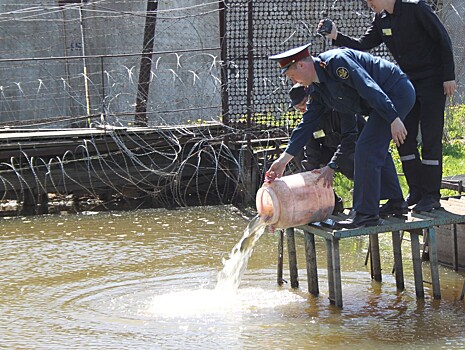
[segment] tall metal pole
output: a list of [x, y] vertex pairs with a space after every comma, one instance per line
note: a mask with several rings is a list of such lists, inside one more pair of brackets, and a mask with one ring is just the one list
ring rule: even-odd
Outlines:
[[252, 123], [252, 118], [254, 113], [253, 104], [253, 90], [254, 84], [253, 80], [254, 74], [254, 68], [253, 23], [253, 0], [248, 0], [248, 26], [247, 55], [248, 70], [247, 85], [247, 134], [246, 132], [247, 149], [244, 156], [244, 178], [246, 189], [246, 195], [244, 201], [248, 204], [252, 204], [257, 190], [257, 173], [255, 170], [254, 157], [251, 142], [251, 136], [250, 132]]
[[226, 0], [219, 2], [219, 7], [220, 43], [220, 55], [222, 63], [221, 70], [221, 90], [222, 112], [222, 122], [227, 125], [229, 125], [229, 106], [228, 83], [227, 73], [228, 65], [228, 52], [228, 48], [226, 36]]
[[140, 65], [138, 88], [135, 111], [135, 126], [148, 126], [147, 107], [150, 83], [151, 72], [155, 30], [158, 5], [158, 0], [147, 0], [146, 20], [144, 34], [142, 53]]
[[[86, 55], [86, 48], [84, 32], [84, 27], [83, 12], [82, 7], [82, 3], [79, 7], [79, 15], [81, 35], [81, 40], [82, 56], [83, 64], [84, 86], [85, 91], [86, 109], [86, 113], [88, 117], [91, 114], [90, 99], [88, 80], [88, 75]], [[88, 125], [89, 127], [90, 125], [90, 117], [87, 119]]]
[[253, 42], [254, 37], [253, 34], [253, 0], [248, 0], [248, 29], [247, 52], [248, 69], [247, 88], [247, 126], [249, 130], [251, 126], [251, 121], [253, 114], [253, 91], [254, 63], [254, 59], [253, 55], [254, 51]]

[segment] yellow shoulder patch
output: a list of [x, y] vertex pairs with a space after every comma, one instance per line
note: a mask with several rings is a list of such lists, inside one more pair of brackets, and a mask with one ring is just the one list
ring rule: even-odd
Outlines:
[[336, 69], [336, 73], [341, 79], [345, 79], [344, 80], [349, 78], [349, 71], [344, 67], [340, 67]]

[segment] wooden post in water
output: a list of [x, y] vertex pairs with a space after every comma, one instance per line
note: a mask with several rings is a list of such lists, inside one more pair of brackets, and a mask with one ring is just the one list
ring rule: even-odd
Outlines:
[[36, 204], [34, 199], [35, 195], [34, 193], [33, 193], [29, 190], [25, 190], [23, 193], [23, 200], [21, 212], [21, 215], [27, 216], [34, 215], [36, 211]]
[[457, 230], [457, 224], [451, 224], [452, 246], [452, 263], [454, 270], [454, 271], [458, 271], [459, 260], [458, 259], [458, 249]]
[[284, 232], [283, 230], [279, 230], [278, 239], [278, 253], [277, 274], [277, 281], [278, 285], [282, 285], [283, 283], [283, 248]]
[[326, 243], [327, 263], [327, 269], [328, 287], [329, 299], [331, 304], [335, 304], [335, 298], [334, 281], [333, 266], [333, 262], [332, 253], [333, 255], [332, 240], [330, 239], [326, 239]]
[[39, 200], [40, 204], [38, 210], [38, 214], [48, 214], [49, 212], [49, 206], [48, 208], [49, 201], [48, 194], [46, 193], [41, 193], [39, 196]]
[[423, 246], [421, 258], [422, 261], [429, 261], [430, 257], [429, 256], [429, 239], [428, 228], [427, 230], [426, 228], [422, 230], [423, 234]]
[[306, 266], [307, 270], [308, 290], [310, 294], [317, 296], [319, 293], [318, 279], [315, 241], [314, 234], [306, 232], [304, 234], [306, 257]]
[[342, 293], [341, 269], [340, 263], [339, 238], [334, 238], [332, 241], [332, 246], [333, 274], [334, 288], [335, 306], [343, 308]]
[[397, 290], [402, 291], [405, 289], [404, 278], [403, 266], [402, 259], [402, 253], [401, 249], [402, 239], [400, 231], [392, 231], [393, 252], [394, 256], [394, 269]]
[[421, 229], [413, 229], [410, 231], [411, 241], [411, 246], [414, 276], [415, 290], [417, 298], [424, 298], [423, 278], [421, 260], [420, 253], [419, 234], [421, 234]]
[[464, 300], [465, 294], [465, 280], [464, 283], [461, 294], [460, 299], [460, 300]]
[[144, 33], [142, 53], [140, 63], [138, 87], [136, 99], [135, 112], [136, 112], [135, 119], [135, 126], [148, 126], [147, 109], [151, 76], [152, 61], [153, 54], [155, 30], [156, 24], [158, 5], [158, 0], [147, 0], [146, 19]]
[[291, 285], [292, 288], [298, 288], [299, 286], [298, 278], [297, 259], [296, 254], [295, 239], [294, 228], [287, 228], [286, 231], [287, 241], [288, 247], [289, 265]]
[[433, 294], [434, 299], [441, 299], [439, 276], [438, 262], [437, 247], [436, 234], [435, 230], [433, 226], [428, 228], [429, 256], [432, 282]]
[[371, 271], [371, 277], [376, 281], [381, 282], [382, 280], [381, 265], [379, 247], [379, 241], [378, 234], [373, 234], [369, 236], [370, 245], [369, 246], [370, 251]]

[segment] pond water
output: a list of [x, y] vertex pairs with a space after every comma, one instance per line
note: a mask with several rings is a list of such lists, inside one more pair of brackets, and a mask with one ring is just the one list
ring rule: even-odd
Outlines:
[[[233, 249], [240, 241], [250, 221], [232, 206], [166, 210], [144, 210], [128, 212], [98, 213], [89, 212], [76, 215], [44, 216], [1, 219], [0, 238], [2, 251], [0, 257], [0, 348], [13, 349], [318, 349], [465, 349], [465, 301], [459, 301], [464, 275], [440, 266], [442, 300], [432, 300], [431, 285], [425, 284], [426, 300], [416, 300], [409, 251], [409, 241], [403, 243], [406, 290], [398, 294], [391, 271], [393, 262], [389, 234], [380, 236], [383, 272], [383, 283], [371, 281], [369, 267], [364, 265], [368, 243], [366, 238], [352, 238], [340, 242], [344, 309], [339, 309], [329, 304], [327, 287], [325, 241], [316, 237], [320, 286], [320, 297], [310, 296], [307, 291], [303, 236], [296, 234], [300, 288], [292, 289], [289, 284], [276, 286], [277, 235], [266, 232], [254, 243], [247, 242], [247, 249], [255, 244], [236, 288], [217, 288], [219, 273], [228, 262]], [[287, 252], [285, 248], [285, 279], [288, 279]], [[428, 280], [428, 268], [424, 268], [424, 279]]]

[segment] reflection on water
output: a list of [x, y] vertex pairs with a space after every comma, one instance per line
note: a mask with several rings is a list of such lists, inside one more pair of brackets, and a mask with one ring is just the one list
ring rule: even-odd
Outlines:
[[[346, 349], [463, 349], [465, 345], [464, 327], [465, 303], [459, 299], [464, 276], [442, 267], [440, 271], [442, 300], [431, 300], [431, 285], [425, 284], [426, 300], [418, 301], [415, 296], [408, 242], [403, 245], [406, 290], [398, 294], [391, 271], [392, 265], [392, 251], [389, 246], [390, 234], [381, 235], [383, 274], [383, 283], [371, 281], [369, 267], [364, 266], [367, 243], [366, 239], [355, 238], [340, 241], [344, 310], [336, 309], [329, 304], [327, 287], [325, 243], [317, 238], [317, 257], [321, 296], [314, 297], [307, 294], [303, 237], [296, 235], [300, 288], [295, 290], [286, 285], [276, 286], [277, 236], [252, 230], [254, 222], [244, 218], [232, 207], [209, 207], [178, 210], [148, 210], [123, 213], [89, 213], [78, 215], [3, 219], [0, 228], [1, 255], [0, 262], [0, 348], [13, 349]], [[227, 292], [218, 286], [225, 268], [234, 254], [249, 252], [243, 273]], [[424, 279], [428, 280], [428, 268], [424, 268]]]

